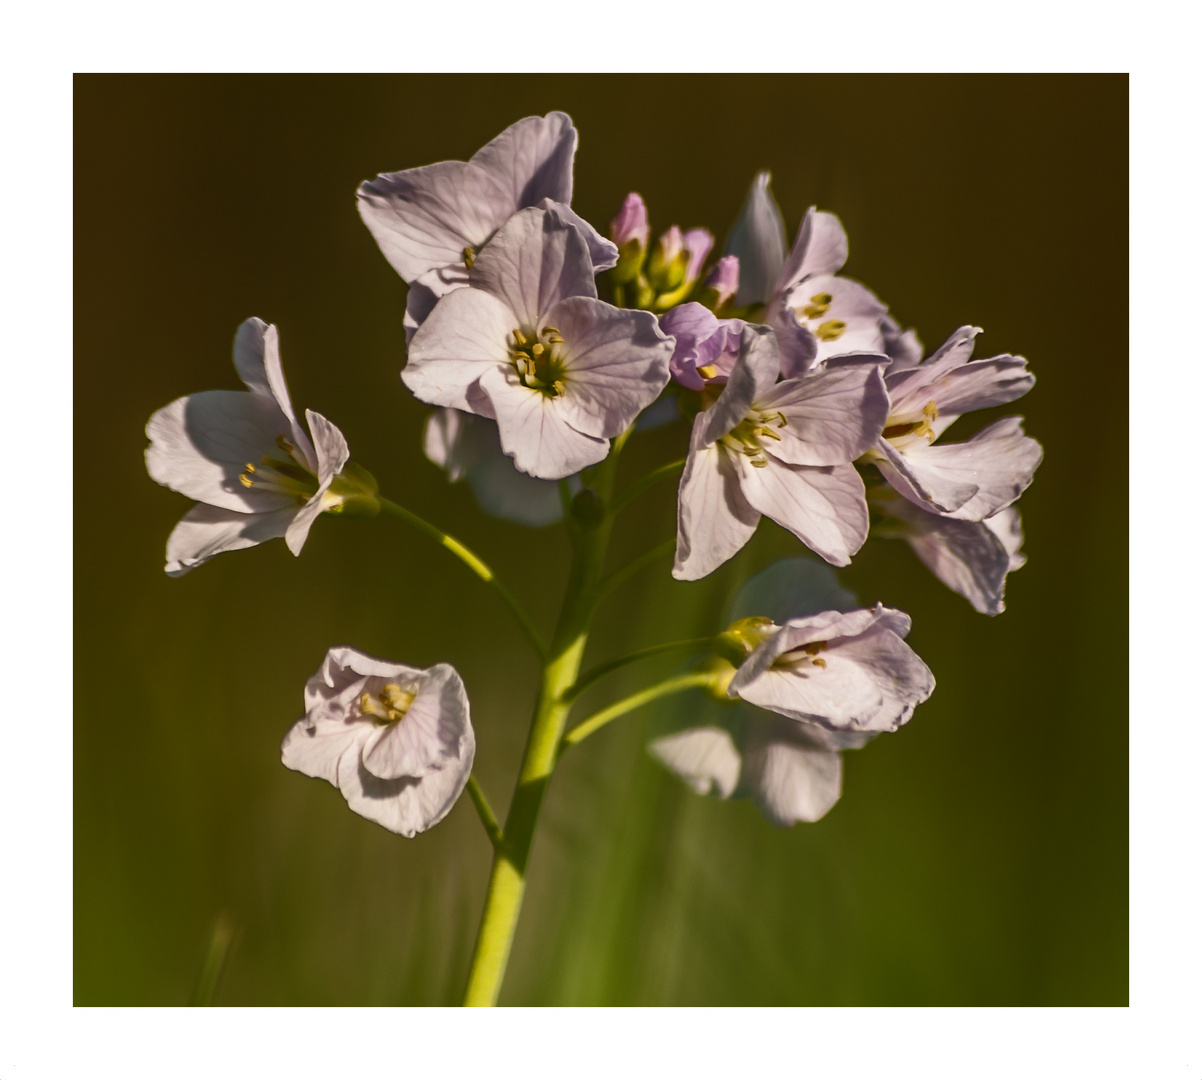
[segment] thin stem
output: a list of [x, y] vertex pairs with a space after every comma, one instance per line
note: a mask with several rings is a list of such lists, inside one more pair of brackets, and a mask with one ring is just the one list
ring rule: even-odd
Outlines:
[[641, 555], [625, 566], [611, 573], [600, 585], [600, 595], [606, 595], [643, 569], [657, 561], [664, 556], [673, 553], [677, 542], [673, 539], [665, 541]]
[[609, 509], [610, 515], [615, 515], [630, 501], [652, 485], [683, 470], [686, 463], [685, 458], [659, 467], [631, 485], [613, 499]]
[[[576, 681], [599, 591], [600, 575], [612, 521], [607, 517], [594, 528], [571, 528], [574, 547], [573, 565], [557, 627], [544, 665], [540, 690], [517, 783], [504, 826], [502, 843], [496, 848], [486, 899], [470, 968], [464, 1004], [470, 1006], [491, 1006], [496, 1002], [503, 979], [524, 894], [527, 865], [543, 798], [558, 756], [570, 704], [562, 696]], [[592, 484], [604, 501], [610, 497], [617, 456], [630, 431], [614, 440], [610, 456], [593, 471]]]
[[467, 791], [475, 807], [487, 834], [494, 848], [498, 848], [503, 841], [503, 834], [497, 819], [483, 791], [474, 775], [470, 775], [467, 784]]
[[233, 935], [233, 925], [228, 915], [223, 911], [216, 919], [211, 935], [204, 962], [193, 995], [192, 1006], [211, 1006], [213, 1001], [218, 984], [226, 964]]
[[388, 499], [377, 497], [382, 509], [405, 521], [430, 537], [457, 557], [474, 573], [495, 590], [514, 616], [519, 625], [541, 658], [547, 658], [547, 646], [529, 618], [513, 596], [498, 579], [493, 571], [473, 552], [453, 537], [427, 522], [415, 514]]
[[671, 678], [629, 696], [589, 717], [571, 729], [563, 738], [563, 750], [577, 744], [611, 721], [643, 705], [662, 697], [692, 688], [712, 684], [715, 676], [710, 672], [695, 672]]
[[714, 639], [710, 636], [661, 644], [645, 648], [595, 667], [580, 677], [563, 695], [565, 700], [572, 701], [588, 686], [595, 681], [628, 664], [660, 654], [687, 649], [699, 649], [712, 645]]

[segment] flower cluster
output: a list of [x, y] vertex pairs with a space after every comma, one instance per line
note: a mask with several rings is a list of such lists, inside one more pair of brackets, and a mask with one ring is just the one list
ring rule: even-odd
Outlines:
[[[962, 327], [929, 357], [871, 290], [843, 274], [849, 241], [835, 215], [810, 208], [790, 249], [767, 172], [758, 175], [720, 253], [710, 230], [672, 225], [654, 239], [645, 201], [631, 192], [603, 236], [571, 208], [577, 133], [568, 115], [554, 112], [516, 122], [471, 157], [379, 175], [358, 188], [358, 210], [383, 254], [407, 285], [403, 385], [433, 410], [424, 429], [424, 453], [454, 481], [466, 477], [485, 512], [532, 527], [551, 525], [581, 506], [573, 530], [591, 527], [617, 511], [599, 477], [634, 430], [676, 423], [682, 455], [673, 576], [688, 582], [708, 576], [740, 550], [767, 516], [831, 566], [846, 566], [871, 535], [904, 538], [937, 577], [984, 613], [1001, 612], [1006, 576], [1024, 562], [1017, 504], [1043, 455], [1018, 418], [1001, 419], [961, 443], [943, 437], [958, 416], [1016, 400], [1034, 384], [1021, 356], [971, 357], [978, 328]], [[820, 563], [788, 561], [759, 593], [761, 609], [737, 612], [700, 677], [718, 714], [655, 740], [652, 752], [699, 791], [753, 795], [770, 819], [783, 824], [820, 818], [840, 795], [840, 753], [903, 725], [935, 686], [931, 672], [905, 642], [911, 619], [892, 607], [857, 607]], [[381, 498], [372, 475], [353, 463], [339, 428], [311, 410], [300, 424], [283, 381], [276, 328], [251, 318], [236, 333], [233, 363], [247, 391], [216, 390], [180, 399], [150, 417], [146, 465], [153, 479], [197, 500], [167, 541], [167, 572], [178, 576], [218, 554], [282, 536], [296, 555], [322, 512], [370, 517], [384, 507], [414, 523], [421, 520]], [[356, 812], [408, 837], [439, 822], [468, 784], [476, 746], [463, 682], [447, 663], [418, 669], [338, 647], [305, 689], [306, 714], [283, 741], [284, 764], [337, 785]], [[420, 522], [490, 584], [496, 577], [462, 545]]]

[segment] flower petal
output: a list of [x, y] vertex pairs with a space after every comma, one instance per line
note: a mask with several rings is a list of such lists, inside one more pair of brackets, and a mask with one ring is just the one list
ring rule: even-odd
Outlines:
[[739, 354], [725, 387], [712, 407], [704, 414], [704, 443], [710, 445], [728, 433], [748, 415], [754, 402], [765, 395], [776, 382], [780, 367], [780, 358], [775, 336], [769, 327], [745, 323], [741, 334]]
[[756, 176], [739, 216], [727, 237], [725, 253], [739, 258], [739, 286], [735, 299], [736, 306], [765, 303], [773, 295], [779, 275], [785, 262], [786, 238], [781, 213], [769, 188], [771, 173], [764, 171]]
[[440, 300], [413, 338], [408, 354], [408, 361], [401, 374], [402, 381], [419, 399], [428, 403], [473, 412], [468, 392], [486, 370], [510, 366], [508, 337], [518, 319], [508, 306], [490, 294], [474, 288], [464, 288], [451, 292]]
[[612, 268], [616, 265], [619, 255], [617, 246], [610, 240], [602, 236], [593, 226], [565, 204], [547, 199], [542, 199], [536, 204], [539, 208], [553, 211], [561, 222], [576, 227], [586, 244], [595, 274]]
[[449, 664], [436, 664], [419, 677], [416, 695], [402, 719], [386, 725], [372, 725], [372, 730], [362, 744], [362, 764], [374, 777], [386, 780], [424, 776], [460, 758], [462, 738], [470, 726], [470, 710], [467, 695], [461, 677]]
[[547, 315], [566, 341], [563, 347], [565, 393], [556, 402], [561, 416], [579, 432], [596, 437], [613, 438], [625, 430], [643, 409], [651, 404], [667, 384], [674, 342], [661, 331], [656, 317], [651, 312], [621, 309], [590, 297], [570, 297], [557, 304]]
[[545, 479], [564, 478], [604, 459], [609, 451], [609, 442], [579, 432], [566, 420], [560, 406], [563, 400], [523, 386], [512, 368], [491, 367], [479, 380], [479, 387], [495, 412], [502, 448], [522, 472]]
[[684, 730], [652, 740], [648, 748], [652, 756], [668, 769], [676, 774], [698, 795], [713, 794], [722, 799], [730, 798], [738, 784], [741, 768], [741, 758], [730, 733], [722, 727], [699, 727]]
[[847, 235], [836, 215], [810, 207], [799, 230], [794, 246], [781, 271], [777, 291], [783, 292], [804, 279], [815, 275], [834, 274], [845, 264], [848, 256]]
[[780, 441], [772, 444], [770, 454], [779, 460], [798, 465], [832, 465], [853, 461], [873, 446], [879, 438], [889, 411], [889, 397], [880, 371], [888, 358], [875, 354], [840, 357], [805, 377], [779, 383], [754, 404], [764, 412], [780, 411], [788, 421], [784, 427], [774, 429]]
[[361, 743], [371, 732], [371, 725], [360, 722], [329, 719], [311, 719], [307, 717], [296, 722], [285, 736], [281, 746], [283, 764], [289, 768], [314, 778], [323, 779], [338, 787], [338, 779], [344, 760], [353, 767], [359, 764]]
[[543, 328], [545, 315], [559, 302], [569, 296], [597, 297], [597, 292], [587, 246], [579, 230], [561, 221], [555, 212], [531, 208], [519, 212], [511, 218], [476, 259], [471, 272], [472, 291], [481, 291], [496, 296], [516, 316], [518, 328], [528, 333]]
[[912, 439], [902, 450], [883, 438], [878, 441], [873, 461], [881, 473], [894, 489], [918, 506], [941, 513], [951, 513], [966, 504], [978, 492], [978, 485], [965, 477], [948, 476], [931, 466], [932, 462], [924, 460], [920, 450], [918, 460], [912, 459], [911, 450], [920, 444], [926, 446], [925, 439]]
[[297, 511], [295, 506], [264, 513], [244, 513], [199, 503], [182, 518], [167, 540], [165, 572], [174, 577], [181, 576], [219, 553], [251, 547], [270, 539], [283, 536]]
[[286, 542], [293, 555], [299, 556], [313, 522], [327, 507], [325, 496], [332, 481], [349, 459], [349, 449], [340, 430], [320, 414], [306, 409], [306, 419], [314, 438], [317, 461], [319, 485], [315, 494], [295, 516], [287, 529]]
[[289, 436], [289, 423], [272, 397], [263, 394], [221, 390], [203, 392], [179, 399], [152, 414], [145, 431], [152, 443], [145, 451], [146, 467], [151, 477], [163, 485], [204, 503], [246, 513], [266, 512], [295, 504], [290, 497], [245, 487], [238, 479], [248, 463], [258, 463], [264, 455], [280, 456], [276, 439]]
[[775, 826], [788, 827], [800, 821], [811, 822], [821, 819], [838, 800], [841, 794], [842, 763], [839, 753], [826, 747], [816, 733], [821, 730], [805, 724], [760, 714], [747, 720], [744, 736], [744, 781], [761, 811]]
[[868, 515], [863, 482], [852, 464], [844, 464], [819, 468], [786, 464], [769, 456], [767, 467], [755, 468], [745, 458], [739, 461], [739, 483], [749, 504], [796, 536], [812, 550], [834, 565], [846, 566], [867, 538]]
[[484, 170], [507, 194], [515, 209], [533, 206], [545, 197], [562, 204], [570, 204], [573, 190], [573, 164], [578, 138], [570, 117], [563, 112], [553, 111], [543, 117], [531, 116], [514, 123], [473, 155], [471, 164]]
[[734, 620], [757, 616], [771, 618], [776, 624], [783, 624], [788, 620], [822, 612], [847, 611], [857, 607], [856, 597], [844, 588], [829, 565], [807, 556], [796, 556], [778, 560], [746, 582], [735, 597], [729, 617]]
[[704, 445], [704, 413], [694, 420], [689, 453], [679, 488], [677, 509], [678, 531], [673, 577], [682, 580], [695, 580], [707, 575], [739, 551], [755, 532], [760, 516], [750, 505], [740, 489], [737, 470], [728, 451], [721, 445]]
[[881, 323], [888, 310], [871, 291], [852, 279], [830, 275], [819, 275], [805, 279], [784, 295], [785, 304], [799, 324], [815, 336], [818, 363], [830, 356], [848, 353], [882, 352], [884, 345]]
[[317, 464], [309, 438], [298, 423], [285, 382], [280, 359], [277, 328], [256, 318], [245, 320], [236, 333], [234, 345], [234, 363], [240, 377], [253, 392], [272, 396], [289, 424], [291, 441], [301, 452], [311, 471], [316, 472]]

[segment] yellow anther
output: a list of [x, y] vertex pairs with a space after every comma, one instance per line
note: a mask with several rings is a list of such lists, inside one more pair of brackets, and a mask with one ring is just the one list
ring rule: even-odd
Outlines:
[[759, 456], [761, 457], [752, 457], [750, 463], [753, 467], [760, 468], [766, 468], [768, 464], [766, 457]]
[[555, 327], [549, 326], [545, 326], [543, 330], [544, 335], [553, 335], [557, 336], [561, 333], [559, 329]]
[[517, 346], [523, 347], [527, 344], [527, 340], [524, 334], [519, 329], [514, 329], [512, 332]]
[[936, 402], [932, 399], [923, 407], [923, 415], [927, 417], [931, 422], [938, 418], [939, 412]]
[[552, 384], [553, 389], [557, 395], [563, 396], [566, 392], [566, 388], [564, 382], [561, 380], [555, 380]]
[[824, 669], [827, 667], [826, 661], [820, 658], [814, 658], [812, 662], [814, 666]]
[[709, 364], [696, 369], [698, 375], [705, 379], [710, 379], [716, 376], [717, 372], [716, 366], [712, 364]]
[[475, 250], [471, 247], [465, 247], [463, 250], [463, 258], [469, 272], [473, 267], [476, 255]]
[[814, 331], [815, 335], [819, 340], [826, 341], [833, 341], [841, 337], [845, 330], [847, 325], [843, 320], [833, 319], [820, 324]]
[[815, 657], [821, 652], [826, 650], [828, 646], [825, 640], [808, 644], [804, 647], [804, 651], [811, 657]]
[[551, 332], [546, 334], [546, 339], [548, 344], [564, 344], [564, 338], [556, 332]]
[[242, 473], [239, 477], [240, 482], [244, 487], [248, 488], [252, 487], [254, 482], [246, 473]]
[[291, 455], [295, 449], [292, 444], [283, 434], [277, 436], [276, 440], [276, 445], [287, 454]]
[[[252, 474], [257, 471], [256, 467], [253, 463], [247, 462], [244, 467], [245, 471]], [[262, 462], [263, 464], [267, 464], [268, 459], [265, 457]]]
[[535, 357], [541, 356], [545, 351], [545, 347], [541, 342], [537, 342], [531, 346], [531, 354]]
[[833, 299], [830, 293], [820, 293], [810, 297], [810, 303], [798, 311], [809, 319], [818, 318], [825, 314], [829, 309]]
[[755, 429], [755, 434], [758, 436], [771, 438], [776, 441], [781, 441], [781, 437], [774, 431], [770, 428], [766, 427], [759, 427]]

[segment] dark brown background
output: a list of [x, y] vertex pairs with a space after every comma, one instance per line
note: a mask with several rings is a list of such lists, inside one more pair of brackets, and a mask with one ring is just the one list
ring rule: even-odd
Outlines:
[[[183, 393], [238, 385], [229, 360], [233, 330], [252, 313], [278, 324], [293, 401], [330, 416], [387, 493], [480, 548], [546, 626], [557, 607], [566, 562], [558, 529], [532, 532], [486, 519], [419, 454], [422, 407], [401, 386], [403, 288], [355, 214], [355, 186], [377, 172], [466, 156], [521, 116], [564, 108], [581, 131], [574, 207], [602, 227], [631, 188], [645, 196], [655, 226], [728, 228], [756, 169], [770, 168], [791, 236], [811, 202], [840, 214], [852, 241], [848, 273], [868, 284], [932, 348], [962, 322], [986, 328], [978, 350], [1028, 355], [1039, 384], [1017, 407], [1048, 453], [1023, 506], [1030, 564], [1010, 580], [1008, 612], [989, 620], [937, 584], [900, 543], [871, 542], [843, 578], [865, 600], [895, 604], [914, 615], [912, 641], [940, 683], [908, 727], [848, 757], [843, 800], [822, 823], [774, 831], [746, 804], [697, 799], [643, 754], [648, 717], [632, 715], [571, 756], [555, 779], [533, 858], [531, 890], [502, 1001], [537, 1004], [1126, 1004], [1127, 995], [1126, 459], [1127, 82], [1125, 77], [94, 77], [75, 79], [76, 687], [75, 772], [75, 999], [78, 1004], [173, 1004], [189, 1000], [214, 919], [223, 911], [237, 929], [218, 1004], [452, 1003], [460, 992], [487, 874], [488, 846], [466, 801], [434, 831], [406, 842], [353, 815], [332, 788], [283, 769], [277, 742], [300, 711], [302, 685], [334, 642], [422, 665], [448, 659], [465, 675], [479, 741], [478, 773], [496, 803], [505, 804], [530, 709], [535, 669], [500, 605], [450, 558], [398, 523], [319, 521], [299, 561], [277, 543], [219, 558], [180, 581], [162, 574], [163, 542], [188, 503], [144, 475], [142, 428], [151, 411]], [[799, 545], [767, 522], [743, 556], [701, 584], [673, 583], [664, 564], [615, 596], [600, 622], [589, 657], [708, 631], [740, 580]], [[615, 563], [672, 534], [668, 489], [643, 499], [615, 542]], [[622, 466], [627, 478], [679, 455], [679, 430], [635, 439]], [[615, 680], [610, 694], [636, 688], [656, 664]], [[996, 417], [965, 420], [959, 439]]]

